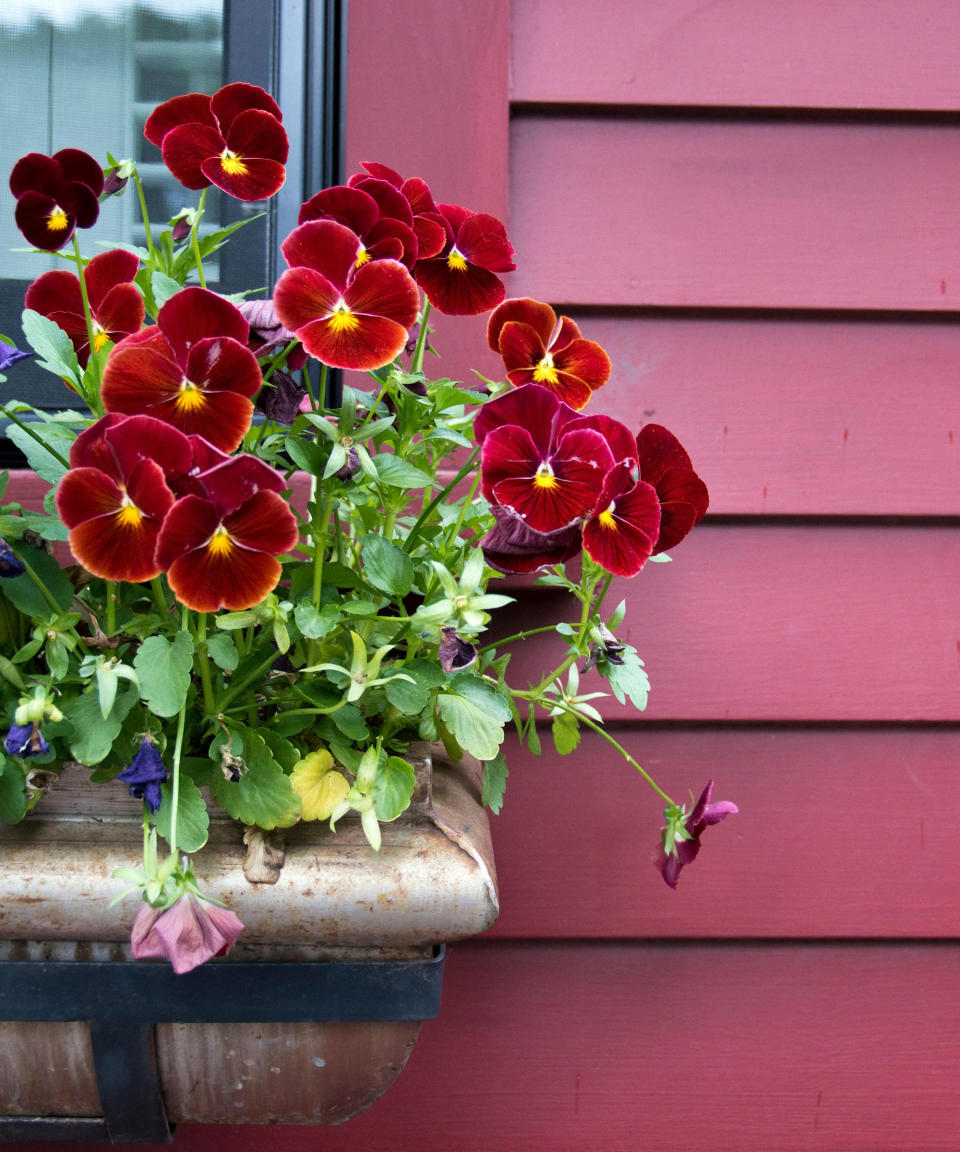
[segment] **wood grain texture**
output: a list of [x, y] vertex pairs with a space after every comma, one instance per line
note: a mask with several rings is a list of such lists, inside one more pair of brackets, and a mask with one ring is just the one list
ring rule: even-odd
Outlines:
[[510, 774], [503, 810], [493, 821], [501, 895], [501, 917], [488, 935], [516, 938], [960, 937], [960, 910], [954, 847], [960, 812], [956, 775], [960, 746], [960, 729], [769, 728], [617, 729], [613, 734], [677, 802], [688, 802], [713, 777], [715, 800], [733, 800], [741, 811], [704, 833], [700, 855], [681, 875], [676, 891], [669, 890], [654, 867], [664, 804], [615, 750], [590, 733], [575, 754], [562, 758], [552, 752], [548, 732], [543, 732], [545, 752], [539, 760], [510, 742], [506, 751]]
[[951, 0], [845, 0], [841, 5], [828, 0], [724, 0], [706, 5], [699, 0], [608, 0], [592, 8], [588, 20], [576, 0], [514, 0], [512, 11], [512, 96], [515, 101], [623, 104], [727, 105], [813, 108], [956, 109], [960, 100], [960, 79], [956, 65], [956, 46], [960, 30], [960, 11]]
[[551, 944], [456, 945], [449, 956], [443, 1014], [426, 1025], [408, 1066], [388, 1095], [343, 1128], [324, 1130], [178, 1127], [177, 1152], [259, 1152], [266, 1144], [291, 1152], [430, 1152], [434, 1150], [536, 1152], [624, 1152], [665, 1147], [684, 1152], [885, 1152], [954, 1152], [960, 1117], [955, 1068], [960, 1054], [960, 1011], [955, 993], [959, 948], [906, 945], [557, 945]]
[[680, 438], [709, 487], [713, 513], [760, 515], [957, 515], [960, 511], [960, 326], [951, 323], [861, 322], [740, 317], [609, 316], [577, 315], [585, 336], [602, 343], [615, 365], [611, 381], [596, 395], [587, 411], [603, 410], [635, 428], [650, 420], [666, 425]]
[[[960, 303], [960, 217], [954, 208], [960, 173], [960, 129], [950, 126], [634, 119], [521, 115], [513, 121], [511, 136], [511, 236], [519, 257], [511, 291], [565, 304], [799, 308], [952, 310]], [[558, 195], [558, 157], [562, 157], [562, 195]]]
[[[629, 608], [619, 636], [636, 647], [654, 683], [646, 716], [648, 720], [793, 721], [950, 721], [960, 718], [960, 614], [955, 587], [960, 566], [960, 534], [949, 528], [870, 526], [713, 526], [702, 524], [676, 548], [672, 564], [648, 564], [635, 579], [613, 586], [608, 603], [612, 606], [625, 596]], [[517, 593], [519, 602], [498, 613], [497, 634], [501, 636], [574, 617], [563, 593], [539, 588]], [[511, 681], [536, 683], [565, 650], [558, 636], [553, 644], [539, 637], [517, 645], [511, 668]], [[606, 711], [609, 718], [634, 718], [636, 713], [613, 702]]]

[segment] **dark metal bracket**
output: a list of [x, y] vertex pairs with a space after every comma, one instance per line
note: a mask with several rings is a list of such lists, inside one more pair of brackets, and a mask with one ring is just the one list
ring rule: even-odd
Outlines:
[[439, 1014], [445, 953], [441, 947], [432, 957], [407, 961], [371, 962], [213, 962], [178, 977], [165, 962], [0, 962], [0, 1021], [89, 1021], [102, 1118], [0, 1116], [0, 1142], [47, 1140], [107, 1142], [170, 1143], [173, 1134], [165, 1114], [157, 1072], [153, 1034], [155, 1023], [237, 1023], [355, 1021], [410, 1021], [430, 1019]]

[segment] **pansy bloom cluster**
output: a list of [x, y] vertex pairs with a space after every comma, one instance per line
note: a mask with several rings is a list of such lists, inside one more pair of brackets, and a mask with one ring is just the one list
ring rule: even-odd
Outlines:
[[[264, 89], [240, 83], [167, 99], [148, 116], [144, 132], [185, 192], [200, 193], [160, 231], [145, 218], [146, 248], [107, 245], [84, 257], [76, 233], [97, 223], [99, 197], [141, 188], [135, 162], [108, 157], [108, 169], [77, 149], [24, 156], [10, 175], [16, 219], [28, 242], [67, 261], [28, 288], [23, 334], [40, 362], [71, 389], [80, 410], [51, 415], [18, 401], [3, 407], [11, 438], [49, 490], [41, 511], [10, 502], [0, 507], [0, 686], [8, 722], [0, 762], [0, 821], [20, 820], [41, 798], [36, 773], [82, 764], [143, 809], [143, 864], [114, 874], [143, 899], [131, 933], [135, 956], [169, 958], [178, 973], [230, 949], [243, 927], [235, 913], [204, 897], [188, 859], [207, 841], [210, 803], [262, 834], [303, 821], [357, 819], [372, 849], [412, 800], [415, 776], [406, 750], [413, 740], [437, 741], [484, 762], [483, 800], [498, 812], [508, 779], [502, 745], [511, 722], [518, 740], [539, 752], [538, 722], [548, 718], [557, 754], [573, 752], [585, 727], [607, 740], [667, 803], [657, 863], [668, 885], [697, 854], [704, 828], [736, 810], [730, 802], [710, 803], [711, 782], [691, 811], [671, 800], [602, 722], [597, 691], [580, 692], [581, 675], [644, 708], [648, 683], [641, 659], [622, 635], [623, 609], [603, 610], [608, 591], [681, 542], [708, 511], [707, 489], [675, 435], [657, 423], [633, 428], [597, 410], [594, 395], [616, 376], [605, 349], [544, 301], [506, 296], [515, 255], [504, 225], [489, 213], [437, 200], [426, 182], [376, 162], [307, 198], [281, 248], [286, 266], [268, 293], [231, 293], [208, 281], [205, 261], [237, 228], [200, 234], [208, 187], [247, 202], [267, 201], [283, 186], [289, 147], [280, 108]], [[516, 688], [505, 673], [511, 645], [526, 635], [483, 638], [495, 611], [517, 596], [488, 587], [498, 575], [532, 575], [570, 593], [574, 622], [555, 625], [565, 645], [538, 686]], [[486, 344], [503, 358], [503, 378], [475, 390], [424, 371], [432, 312], [486, 318]], [[0, 372], [13, 371], [27, 353], [0, 337]], [[330, 387], [336, 369], [367, 373], [367, 387]]]

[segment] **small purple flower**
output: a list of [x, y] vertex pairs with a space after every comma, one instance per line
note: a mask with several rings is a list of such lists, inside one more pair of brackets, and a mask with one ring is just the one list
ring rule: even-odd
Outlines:
[[18, 361], [32, 354], [19, 350], [14, 345], [7, 342], [6, 340], [0, 339], [0, 372], [4, 371]]
[[445, 673], [451, 673], [465, 669], [473, 665], [477, 659], [478, 653], [476, 646], [458, 636], [453, 626], [442, 627], [442, 639], [439, 645], [438, 654], [441, 667]]
[[12, 725], [4, 741], [4, 748], [7, 753], [23, 759], [45, 755], [50, 751], [49, 745], [40, 732], [37, 722], [23, 725], [17, 724]]
[[120, 175], [122, 167], [118, 165], [109, 170], [105, 175], [104, 187], [101, 196], [102, 199], [121, 193], [125, 188], [130, 177]]
[[681, 869], [695, 859], [700, 849], [700, 837], [707, 826], [718, 823], [731, 814], [737, 814], [739, 810], [735, 804], [727, 801], [711, 803], [710, 796], [715, 782], [711, 778], [688, 816], [684, 809], [670, 804], [665, 811], [667, 825], [661, 830], [662, 838], [654, 862], [661, 872], [665, 881], [671, 888], [675, 888]]
[[148, 738], [144, 738], [131, 763], [117, 778], [129, 785], [129, 792], [132, 797], [142, 799], [151, 813], [156, 812], [162, 803], [161, 784], [167, 780], [168, 775], [159, 752], [156, 747]]
[[23, 574], [25, 570], [25, 565], [16, 555], [10, 545], [4, 538], [0, 537], [0, 578], [13, 578]]

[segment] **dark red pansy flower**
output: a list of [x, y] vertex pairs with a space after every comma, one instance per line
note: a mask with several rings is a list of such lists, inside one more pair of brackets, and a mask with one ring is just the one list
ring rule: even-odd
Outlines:
[[413, 274], [433, 307], [442, 313], [452, 315], [477, 315], [495, 308], [505, 297], [505, 288], [498, 274], [514, 270], [513, 251], [502, 223], [492, 216], [474, 212], [456, 205], [442, 204], [437, 207], [445, 225], [446, 239], [444, 246], [436, 257], [418, 260]]
[[362, 241], [348, 228], [331, 220], [314, 220], [301, 225], [285, 239], [281, 248], [290, 267], [281, 276], [274, 290], [274, 303], [279, 320], [299, 337], [308, 353], [330, 366], [367, 371], [389, 364], [404, 348], [419, 309], [419, 292], [408, 270], [396, 260], [382, 259], [356, 265]]
[[487, 564], [500, 572], [511, 574], [526, 574], [569, 560], [579, 552], [581, 547], [581, 535], [579, 527], [572, 527], [550, 534], [534, 532], [518, 517], [502, 508], [494, 507], [492, 511], [496, 523], [480, 541]]
[[661, 529], [652, 553], [658, 554], [668, 550], [680, 542], [703, 517], [707, 510], [709, 502], [707, 487], [693, 469], [689, 456], [672, 433], [660, 425], [646, 424], [636, 437], [641, 479], [655, 487], [661, 506]]
[[[426, 182], [418, 177], [404, 179], [394, 170], [385, 165], [372, 162], [362, 162], [361, 167], [366, 171], [352, 175], [348, 181], [349, 186], [361, 188], [378, 201], [382, 214], [389, 215], [396, 201], [387, 198], [384, 185], [402, 193], [412, 213], [412, 227], [417, 239], [419, 259], [434, 257], [443, 249], [447, 236], [446, 225], [439, 211]], [[395, 217], [406, 222], [404, 214]]]
[[[120, 248], [94, 256], [82, 271], [93, 322], [93, 351], [99, 351], [107, 341], [116, 342], [141, 328], [145, 314], [143, 297], [132, 282], [139, 266], [138, 257]], [[91, 353], [79, 280], [73, 272], [57, 269], [43, 274], [27, 288], [24, 305], [52, 320], [69, 336], [82, 367], [86, 366]]]
[[500, 304], [490, 316], [487, 333], [489, 347], [503, 356], [509, 382], [517, 386], [527, 383], [538, 383], [555, 391], [565, 403], [578, 410], [583, 408], [594, 391], [609, 380], [611, 369], [609, 357], [599, 344], [583, 338], [577, 325], [568, 316], [558, 319], [553, 309], [547, 304], [528, 298], [511, 298]]
[[154, 578], [163, 569], [156, 561], [156, 546], [161, 524], [175, 500], [166, 480], [189, 469], [192, 455], [188, 438], [164, 422], [151, 417], [107, 415], [79, 436], [69, 451], [71, 468], [61, 479], [55, 497], [57, 510], [69, 533], [69, 544], [78, 561], [90, 572], [105, 579], [139, 582]]
[[92, 156], [78, 149], [64, 149], [51, 156], [31, 152], [16, 163], [10, 175], [10, 189], [17, 201], [15, 213], [16, 224], [30, 244], [45, 251], [57, 251], [70, 241], [77, 227], [88, 228], [96, 222], [99, 214], [99, 199], [104, 183], [102, 170]]
[[106, 411], [128, 414], [145, 413], [169, 422], [186, 434], [199, 433], [225, 452], [237, 449], [252, 421], [253, 397], [263, 383], [257, 358], [247, 346], [250, 326], [234, 305], [209, 290], [189, 286], [170, 298], [158, 312], [157, 323], [121, 340], [110, 355], [103, 377], [101, 395]]
[[661, 511], [656, 491], [648, 482], [634, 480], [631, 468], [622, 464], [610, 470], [605, 478], [596, 510], [583, 526], [583, 546], [588, 555], [608, 572], [620, 577], [632, 577], [638, 573], [652, 553], [660, 529]]
[[[215, 495], [190, 494], [178, 500], [166, 515], [157, 546], [157, 560], [166, 571], [168, 582], [180, 602], [195, 611], [242, 610], [257, 605], [273, 590], [283, 573], [277, 556], [294, 548], [298, 538], [297, 523], [286, 501], [271, 488], [263, 485], [248, 497], [247, 475], [235, 483], [224, 473], [214, 483], [202, 474], [197, 478], [201, 487], [210, 487]], [[251, 457], [238, 457], [219, 466], [226, 470], [235, 461], [238, 467]]]
[[671, 805], [664, 811], [668, 822], [662, 830], [662, 837], [654, 858], [654, 863], [669, 886], [675, 889], [682, 868], [693, 861], [699, 853], [701, 836], [707, 827], [720, 822], [728, 816], [739, 812], [737, 805], [730, 801], [710, 802], [714, 782], [711, 778], [688, 816], [683, 808]]
[[270, 95], [260, 86], [237, 82], [221, 88], [211, 97], [196, 92], [177, 97], [160, 104], [147, 119], [143, 135], [161, 149], [164, 162], [176, 178], [187, 188], [197, 190], [212, 184], [241, 201], [254, 201], [273, 196], [285, 182], [285, 165], [289, 148], [280, 108]]
[[485, 405], [476, 418], [475, 431], [481, 446], [481, 488], [485, 499], [519, 517], [529, 528], [538, 533], [552, 533], [579, 523], [595, 511], [606, 475], [617, 461], [605, 436], [546, 389], [533, 385], [526, 385]]
[[387, 258], [397, 260], [410, 270], [415, 263], [418, 255], [417, 238], [412, 227], [413, 217], [406, 199], [387, 184], [387, 189], [395, 196], [406, 212], [400, 219], [382, 208], [376, 198], [360, 187], [334, 186], [322, 190], [301, 206], [298, 221], [300, 225], [310, 220], [329, 219], [346, 226], [357, 235], [361, 242], [357, 258], [358, 267], [370, 260]]

